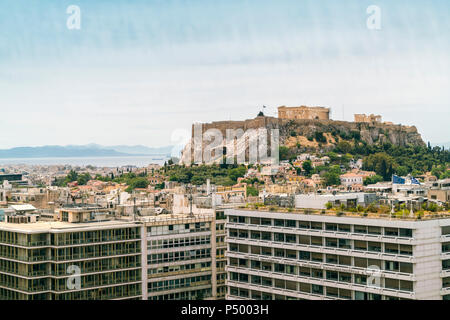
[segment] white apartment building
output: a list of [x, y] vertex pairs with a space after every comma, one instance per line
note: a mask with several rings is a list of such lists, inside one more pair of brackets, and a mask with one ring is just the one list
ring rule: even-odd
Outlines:
[[406, 219], [372, 218], [355, 215], [305, 214], [301, 212], [274, 212], [243, 209], [231, 209], [224, 212], [227, 217], [227, 299], [316, 299], [320, 300], [339, 299], [372, 300], [411, 299], [429, 299], [446, 300], [450, 298], [450, 218], [424, 219], [420, 220]]

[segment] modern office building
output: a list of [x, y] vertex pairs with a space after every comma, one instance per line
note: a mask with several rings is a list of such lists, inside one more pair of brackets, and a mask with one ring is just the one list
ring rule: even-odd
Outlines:
[[[26, 220], [22, 223], [0, 222], [0, 299], [7, 300], [21, 299], [26, 300], [131, 299], [142, 299], [141, 255], [141, 225], [135, 222], [115, 220], [99, 220], [95, 208], [81, 206], [62, 209], [59, 213], [59, 221], [51, 222], [30, 222]], [[82, 222], [75, 223], [67, 220]]]
[[214, 228], [216, 233], [215, 238], [216, 264], [216, 299], [225, 299], [226, 293], [226, 264], [227, 260], [226, 255], [227, 245], [225, 241], [226, 237], [226, 217], [224, 211], [226, 210], [222, 207], [220, 207], [215, 209], [215, 216], [213, 230]]
[[308, 215], [302, 209], [295, 212], [268, 211], [244, 209], [232, 209], [224, 211], [227, 218], [227, 299], [344, 299], [367, 300], [412, 299], [450, 299], [450, 216], [417, 219], [380, 217], [366, 217], [350, 213], [342, 215], [328, 212], [308, 210]]
[[151, 216], [141, 218], [145, 235], [142, 248], [143, 256], [143, 280], [142, 284], [143, 294], [143, 299], [154, 300], [181, 300], [204, 299], [214, 299], [216, 295], [216, 254], [214, 242], [215, 238], [214, 218], [212, 214], [195, 215], [183, 214], [173, 214], [169, 215]]

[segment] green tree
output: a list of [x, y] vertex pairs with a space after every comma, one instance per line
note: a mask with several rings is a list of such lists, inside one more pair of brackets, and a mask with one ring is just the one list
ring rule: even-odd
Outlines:
[[387, 154], [383, 152], [379, 152], [381, 153], [376, 153], [369, 156], [363, 159], [363, 167], [367, 170], [375, 171], [378, 175], [382, 176], [385, 181], [390, 180], [393, 172], [394, 161], [392, 157]]
[[288, 160], [289, 158], [289, 148], [285, 146], [280, 146], [279, 149], [279, 159], [282, 160]]
[[257, 188], [251, 186], [247, 186], [247, 196], [258, 196], [259, 194], [259, 192]]
[[302, 167], [305, 172], [306, 175], [308, 176], [312, 173], [313, 169], [312, 162], [309, 160], [307, 160], [303, 162]]
[[363, 182], [364, 185], [366, 186], [370, 184], [377, 184], [375, 183], [383, 181], [383, 177], [379, 175], [373, 175], [375, 176], [367, 177], [365, 178]]

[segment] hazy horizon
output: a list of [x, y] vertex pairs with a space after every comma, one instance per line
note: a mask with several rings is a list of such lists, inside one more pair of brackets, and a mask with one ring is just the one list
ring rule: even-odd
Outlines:
[[[106, 146], [117, 145], [139, 145], [159, 147], [176, 144], [170, 138], [176, 130], [190, 131], [192, 122], [252, 119], [266, 105], [265, 115], [275, 116], [276, 107], [303, 105], [331, 107], [331, 119], [352, 121], [354, 113], [381, 114], [384, 121], [416, 126], [424, 141], [439, 144], [450, 141], [450, 60], [450, 3], [445, 0], [426, 1], [350, 0], [339, 2], [332, 0], [312, 1], [270, 0], [252, 1], [222, 0], [213, 2], [180, 0], [152, 1], [71, 1], [31, 0], [26, 2], [5, 0], [0, 3], [0, 122], [0, 149], [25, 146], [102, 144]], [[69, 30], [66, 25], [68, 6], [75, 4], [81, 8], [81, 30]], [[381, 30], [368, 30], [366, 8], [375, 4], [381, 8]]]

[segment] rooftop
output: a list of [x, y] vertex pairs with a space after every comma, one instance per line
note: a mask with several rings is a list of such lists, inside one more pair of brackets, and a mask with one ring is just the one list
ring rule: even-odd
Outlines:
[[376, 219], [403, 220], [416, 221], [423, 220], [450, 219], [450, 212], [446, 211], [438, 212], [414, 212], [414, 217], [411, 217], [409, 210], [406, 210], [392, 214], [390, 212], [384, 213], [362, 212], [356, 212], [344, 210], [322, 209], [307, 209], [287, 208], [275, 206], [264, 206], [255, 205], [251, 206], [242, 206], [236, 209], [240, 210], [255, 211], [276, 213], [299, 214], [329, 216], [348, 217], [353, 218]]
[[109, 221], [104, 221], [81, 223], [77, 223], [61, 222], [57, 221], [53, 222], [46, 222], [42, 221], [31, 223], [24, 223], [20, 224], [12, 223], [0, 222], [0, 230], [7, 231], [19, 232], [24, 233], [33, 233], [52, 232], [56, 233], [61, 232], [77, 231], [85, 229], [102, 229], [135, 226], [139, 223], [125, 220], [111, 220]]

